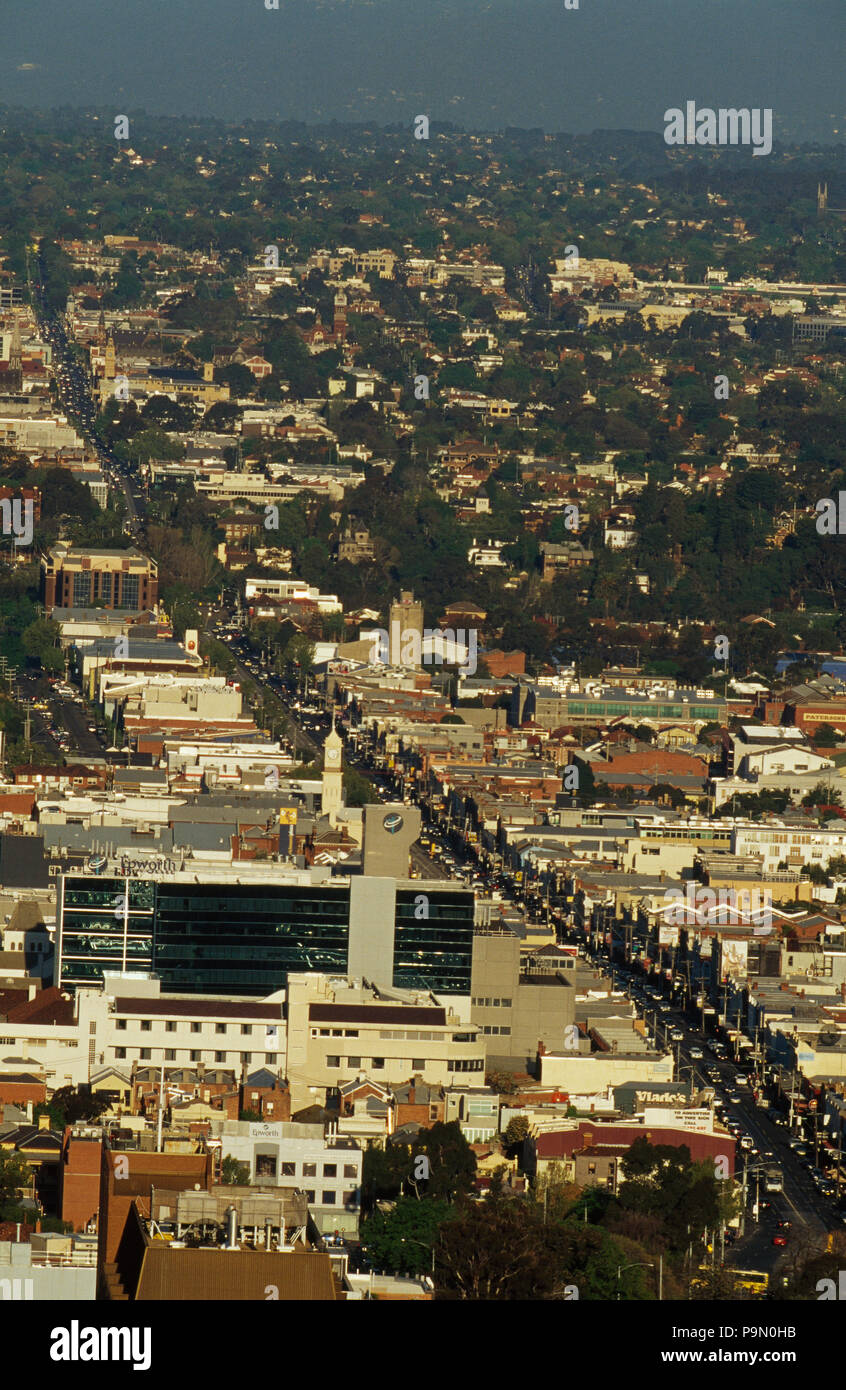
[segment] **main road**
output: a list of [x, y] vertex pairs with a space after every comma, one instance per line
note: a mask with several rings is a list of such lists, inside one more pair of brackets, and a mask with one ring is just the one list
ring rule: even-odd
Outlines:
[[77, 345], [69, 340], [62, 317], [50, 309], [46, 299], [43, 260], [39, 251], [34, 256], [34, 270], [28, 258], [29, 285], [33, 309], [42, 335], [52, 349], [51, 371], [61, 406], [96, 456], [111, 484], [120, 488], [124, 495], [127, 513], [126, 529], [134, 536], [143, 523], [145, 507], [140, 482], [130, 468], [117, 460], [97, 426], [98, 406], [92, 394], [92, 381], [82, 363]]

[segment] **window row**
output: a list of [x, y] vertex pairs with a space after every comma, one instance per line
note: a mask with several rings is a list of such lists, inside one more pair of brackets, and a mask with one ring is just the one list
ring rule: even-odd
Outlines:
[[[333, 1069], [343, 1067], [355, 1070], [365, 1069], [376, 1070], [383, 1070], [386, 1065], [386, 1059], [382, 1057], [363, 1058], [358, 1055], [343, 1057], [338, 1054], [327, 1055], [326, 1062], [327, 1067]], [[420, 1058], [412, 1058], [410, 1064], [412, 1070], [421, 1072], [425, 1070], [427, 1063], [426, 1059]], [[409, 1065], [404, 1059], [392, 1059], [398, 1062], [402, 1061], [403, 1065]]]
[[[147, 1032], [152, 1031], [152, 1020], [146, 1019], [122, 1019], [116, 1020], [116, 1029], [120, 1031], [126, 1031], [129, 1023], [139, 1025], [141, 1031]], [[165, 1032], [174, 1033], [178, 1031], [180, 1025], [178, 1021], [166, 1021], [164, 1025]], [[206, 1026], [200, 1022], [190, 1022], [190, 1031], [194, 1034], [201, 1034]], [[247, 1024], [241, 1024], [240, 1029], [240, 1036], [252, 1036], [254, 1025]], [[215, 1029], [215, 1035], [226, 1035], [230, 1025], [217, 1023]], [[232, 1025], [233, 1031], [239, 1026]]]
[[[317, 1162], [304, 1162], [298, 1166], [297, 1161], [282, 1161], [278, 1168], [280, 1175], [287, 1177], [315, 1178], [319, 1175]], [[256, 1156], [256, 1177], [277, 1176], [277, 1160], [275, 1156], [266, 1154]], [[335, 1163], [323, 1163], [321, 1175], [323, 1179], [337, 1178], [339, 1165]], [[357, 1164], [341, 1164], [343, 1178], [359, 1180], [359, 1173]]]
[[380, 1030], [379, 1036], [381, 1040], [395, 1040], [434, 1041], [443, 1039], [443, 1034], [435, 1031], [403, 1030]]
[[[278, 1061], [277, 1054], [264, 1054], [248, 1052], [239, 1053], [219, 1051], [214, 1052], [213, 1057], [208, 1051], [180, 1049], [180, 1059], [196, 1063], [213, 1061], [218, 1064], [234, 1064], [236, 1060], [245, 1064], [262, 1061], [266, 1065], [276, 1065]], [[152, 1061], [152, 1047], [137, 1048], [139, 1061]], [[164, 1062], [177, 1062], [177, 1049], [164, 1049], [163, 1058]], [[114, 1049], [116, 1060], [127, 1060], [127, 1048], [119, 1046]], [[160, 1049], [156, 1049], [158, 1062]]]

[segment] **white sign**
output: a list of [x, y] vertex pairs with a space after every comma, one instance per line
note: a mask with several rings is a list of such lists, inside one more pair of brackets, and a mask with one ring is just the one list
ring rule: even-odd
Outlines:
[[272, 1123], [256, 1122], [249, 1125], [249, 1137], [253, 1139], [275, 1141], [280, 1141], [282, 1138], [282, 1123]]
[[661, 1107], [645, 1107], [643, 1113], [645, 1125], [664, 1126], [700, 1133], [713, 1133], [713, 1112], [707, 1108], [698, 1109]]

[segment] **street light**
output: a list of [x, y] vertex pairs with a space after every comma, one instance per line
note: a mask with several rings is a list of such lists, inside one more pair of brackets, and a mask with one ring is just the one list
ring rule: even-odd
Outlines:
[[[620, 1301], [621, 1297], [620, 1282], [622, 1272], [635, 1267], [644, 1267], [655, 1268], [655, 1262], [634, 1262], [629, 1264], [617, 1267], [617, 1288], [616, 1301]], [[663, 1255], [660, 1255], [658, 1262], [658, 1300], [662, 1302], [663, 1296]]]
[[[400, 1243], [410, 1243], [417, 1244], [428, 1251], [430, 1250], [430, 1245], [415, 1238], [410, 1238], [402, 1237]], [[431, 1248], [431, 1268], [433, 1279], [435, 1270], [435, 1250], [433, 1245]]]

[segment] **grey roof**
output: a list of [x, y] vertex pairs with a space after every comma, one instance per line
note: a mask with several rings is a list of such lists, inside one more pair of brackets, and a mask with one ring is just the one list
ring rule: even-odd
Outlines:
[[201, 796], [195, 800], [189, 799], [182, 804], [171, 808], [170, 819], [174, 825], [178, 822], [210, 822], [235, 825], [246, 821], [257, 822], [272, 816], [280, 807], [297, 805], [288, 792], [275, 795], [263, 795], [250, 788], [246, 795], [239, 796], [229, 788], [223, 796], [211, 794]]
[[[184, 661], [189, 659], [189, 654], [181, 644], [167, 639], [152, 640], [129, 637], [127, 639], [127, 653], [121, 660], [141, 660]], [[86, 648], [85, 654], [114, 659], [115, 655], [114, 641], [107, 639], [97, 639]]]
[[62, 607], [56, 606], [51, 609], [51, 617], [58, 621], [76, 621], [80, 622], [95, 621], [118, 625], [130, 621], [137, 622], [146, 615], [155, 621], [152, 610], [109, 609], [82, 607]]
[[553, 848], [572, 840], [582, 845], [595, 841], [597, 836], [601, 836], [603, 842], [633, 838], [637, 838], [640, 833], [638, 829], [630, 825], [617, 825], [606, 826], [544, 826], [533, 827], [525, 825], [505, 826], [506, 830], [511, 830], [515, 833], [522, 833], [524, 839], [533, 843], [549, 842], [549, 847]]
[[269, 1069], [265, 1067], [248, 1074], [245, 1086], [250, 1086], [264, 1088], [270, 1088], [279, 1084], [279, 1077]]
[[628, 873], [610, 870], [593, 870], [588, 864], [578, 875], [581, 881], [588, 887], [593, 887], [645, 893], [656, 892], [665, 892], [670, 881], [657, 875], [651, 875], [639, 873]]
[[157, 854], [169, 854], [173, 847], [173, 833], [168, 826], [153, 826], [152, 835], [139, 836], [135, 829], [128, 825], [92, 826], [45, 824], [42, 828], [44, 845], [48, 849], [59, 848], [87, 850], [90, 854], [103, 853], [107, 845], [122, 850], [154, 849]]
[[41, 836], [13, 835], [0, 833], [0, 885], [5, 888], [45, 888], [51, 886], [44, 850], [44, 841]]
[[206, 822], [200, 823], [181, 822], [173, 827], [173, 849], [190, 847], [198, 850], [219, 851], [228, 851], [231, 847], [231, 837], [236, 827], [230, 824], [210, 823]]
[[137, 768], [115, 769], [114, 776], [114, 785], [118, 787], [125, 784], [130, 785], [168, 786], [168, 776], [165, 770], [153, 768]]
[[653, 772], [646, 769], [628, 772], [614, 771], [613, 763], [607, 766], [593, 766], [594, 779], [603, 782], [611, 782], [618, 785], [638, 786], [668, 785], [678, 789], [695, 791], [703, 789], [708, 779], [706, 774], [699, 776], [667, 772]]

